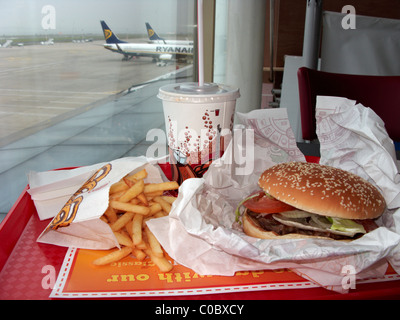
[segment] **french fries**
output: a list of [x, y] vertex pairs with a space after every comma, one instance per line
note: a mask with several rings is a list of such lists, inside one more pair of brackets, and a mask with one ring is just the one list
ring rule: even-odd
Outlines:
[[132, 252], [132, 248], [130, 247], [122, 247], [124, 248], [115, 250], [108, 254], [93, 261], [93, 264], [98, 266], [105, 265], [109, 264], [113, 262], [118, 261], [127, 256]]
[[143, 192], [144, 188], [144, 182], [143, 180], [139, 180], [130, 187], [119, 199], [120, 202], [127, 202], [131, 200], [136, 197]]
[[139, 245], [142, 241], [142, 232], [143, 216], [139, 214], [138, 214], [134, 216], [132, 222], [132, 235], [133, 243], [135, 246]]
[[171, 271], [173, 266], [171, 264], [165, 257], [159, 257], [155, 256], [153, 252], [151, 250], [147, 249], [146, 248], [145, 252], [148, 256], [149, 255], [154, 264], [157, 265], [157, 266], [161, 272], [167, 272]]
[[171, 210], [171, 204], [165, 200], [161, 197], [159, 196], [157, 196], [153, 198], [153, 202], [154, 201], [160, 205], [165, 212], [169, 214]]
[[166, 259], [162, 246], [146, 224], [148, 220], [168, 215], [170, 213], [172, 204], [176, 198], [171, 196], [163, 196], [164, 192], [178, 189], [179, 185], [175, 182], [151, 183], [147, 184], [143, 181], [147, 176], [147, 171], [144, 169], [134, 174], [125, 177], [110, 187], [109, 198], [109, 206], [101, 218], [109, 224], [121, 248], [112, 251], [104, 256], [93, 261], [94, 265], [99, 266], [106, 265], [118, 261], [131, 254], [141, 261], [148, 256], [161, 272], [168, 272], [173, 268], [172, 264]]
[[114, 232], [115, 237], [116, 237], [119, 244], [122, 245], [133, 248], [133, 243], [130, 237], [125, 234], [126, 233], [118, 232]]
[[179, 188], [179, 186], [177, 182], [175, 181], [169, 181], [167, 182], [157, 183], [149, 184], [144, 187], [144, 193], [146, 194], [153, 193], [161, 191], [175, 190]]
[[162, 249], [160, 244], [156, 238], [147, 226], [146, 225], [145, 230], [149, 246], [152, 252], [155, 256], [160, 258], [164, 256], [164, 254], [163, 249]]

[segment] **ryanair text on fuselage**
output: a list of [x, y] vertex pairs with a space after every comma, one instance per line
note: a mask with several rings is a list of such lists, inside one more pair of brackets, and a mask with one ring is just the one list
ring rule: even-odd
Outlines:
[[189, 54], [193, 54], [193, 47], [189, 47], [173, 46], [157, 46], [156, 48], [156, 52], [165, 53], [180, 53]]

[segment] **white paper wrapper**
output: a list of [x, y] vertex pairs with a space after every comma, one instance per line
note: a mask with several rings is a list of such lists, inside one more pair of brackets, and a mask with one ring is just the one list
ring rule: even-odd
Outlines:
[[162, 176], [159, 169], [149, 163], [145, 157], [128, 157], [84, 168], [70, 172], [59, 172], [55, 171], [35, 174], [31, 173], [31, 179], [35, 181], [41, 180], [40, 187], [34, 188], [35, 205], [40, 216], [46, 215], [55, 217], [39, 237], [37, 241], [61, 246], [103, 250], [119, 246], [117, 241], [109, 225], [99, 219], [108, 207], [110, 186], [128, 174], [146, 168], [148, 175], [144, 182], [163, 182]]
[[84, 182], [92, 176], [94, 172], [104, 165], [106, 163], [101, 163], [90, 166], [87, 166], [69, 170], [61, 170], [41, 172], [30, 171], [28, 175], [28, 179], [29, 187], [28, 192], [34, 202], [40, 220], [52, 218], [58, 213], [74, 192], [80, 188]]
[[353, 172], [374, 184], [380, 187], [389, 209], [400, 208], [400, 181], [399, 164], [397, 163], [395, 149], [393, 142], [389, 137], [382, 121], [373, 110], [346, 98], [323, 96], [318, 96], [316, 106], [317, 133], [321, 146], [321, 158], [320, 163], [337, 167]]
[[213, 162], [203, 179], [188, 179], [179, 188], [179, 195], [173, 206], [170, 216], [149, 221], [148, 225], [171, 257], [179, 263], [192, 269], [199, 274], [232, 276], [236, 271], [266, 269], [289, 268], [304, 277], [326, 288], [340, 292], [347, 292], [347, 287], [342, 285], [348, 274], [345, 270], [352, 270], [357, 273], [357, 279], [383, 276], [388, 266], [385, 258], [389, 258], [395, 268], [400, 268], [399, 244], [400, 240], [400, 211], [385, 214], [386, 220], [382, 218], [382, 225], [392, 224], [391, 228], [381, 227], [357, 240], [347, 243], [319, 239], [295, 240], [262, 240], [249, 237], [235, 227], [234, 212], [238, 203], [253, 190], [257, 188], [256, 183], [260, 173], [270, 166], [279, 162], [304, 160], [295, 144], [285, 110], [267, 109], [247, 114], [239, 114], [239, 118], [246, 127], [254, 129], [255, 140], [254, 153], [254, 172], [240, 181], [245, 183], [240, 184], [232, 173], [237, 165], [232, 163], [230, 152], [239, 139], [234, 139], [221, 159]]

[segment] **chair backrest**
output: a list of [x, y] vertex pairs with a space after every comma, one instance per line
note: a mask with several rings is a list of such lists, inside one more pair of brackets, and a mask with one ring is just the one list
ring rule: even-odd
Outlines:
[[317, 138], [315, 113], [316, 99], [317, 95], [336, 96], [343, 97], [354, 100], [375, 111], [385, 123], [385, 127], [391, 139], [395, 141], [400, 141], [400, 76], [380, 76], [358, 75], [341, 74], [324, 72], [303, 67], [298, 70], [298, 77], [302, 134], [304, 140], [312, 140]]

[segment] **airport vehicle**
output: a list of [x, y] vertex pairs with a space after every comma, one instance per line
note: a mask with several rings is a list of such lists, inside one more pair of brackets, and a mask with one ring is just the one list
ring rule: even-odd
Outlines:
[[119, 53], [123, 55], [123, 60], [128, 60], [139, 57], [152, 57], [154, 61], [158, 63], [158, 65], [165, 65], [168, 61], [181, 60], [186, 60], [184, 61], [192, 60], [193, 54], [193, 45], [164, 44], [134, 43], [129, 43], [118, 38], [116, 34], [112, 32], [105, 22], [102, 19], [101, 24], [106, 42], [104, 45], [105, 48], [113, 52]]
[[191, 45], [193, 45], [193, 41], [187, 40], [168, 40], [159, 36], [156, 32], [151, 26], [148, 22], [145, 23], [150, 43], [155, 43], [172, 44]]
[[46, 41], [43, 41], [42, 40], [41, 45], [54, 45], [54, 40], [55, 39], [51, 38]]

